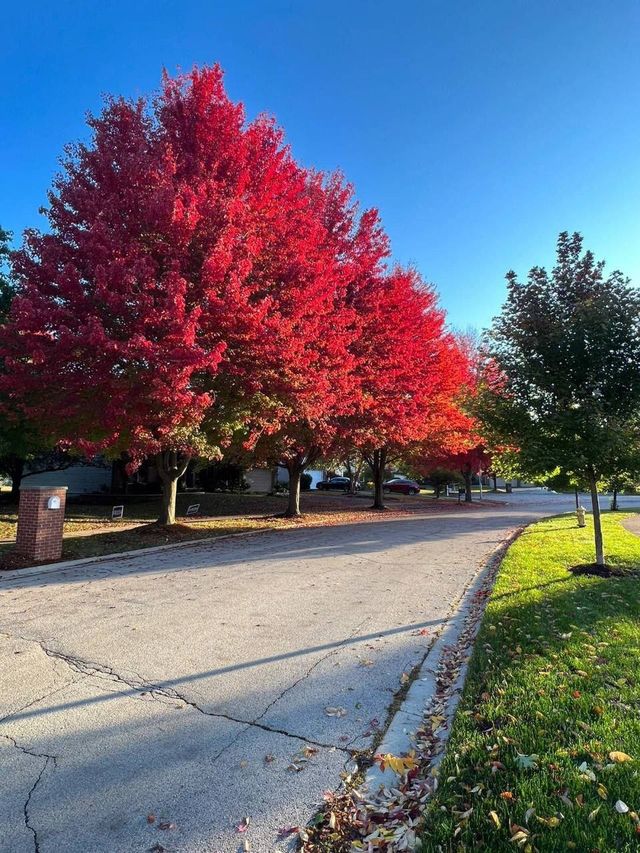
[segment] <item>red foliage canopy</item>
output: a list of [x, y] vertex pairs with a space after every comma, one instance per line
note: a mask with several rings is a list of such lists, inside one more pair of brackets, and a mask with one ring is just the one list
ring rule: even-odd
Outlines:
[[105, 449], [128, 451], [134, 460], [165, 450], [196, 451], [204, 420], [209, 434], [224, 440], [237, 425], [249, 420], [252, 443], [296, 420], [320, 435], [325, 414], [346, 394], [351, 364], [348, 348], [354, 326], [352, 312], [345, 310], [345, 294], [358, 258], [339, 254], [343, 245], [358, 250], [366, 235], [379, 240], [376, 214], [366, 214], [357, 224], [349, 190], [340, 180], [327, 181], [297, 166], [272, 120], [262, 117], [247, 125], [242, 106], [231, 102], [225, 94], [220, 68], [197, 70], [175, 80], [165, 77], [161, 94], [151, 108], [146, 102], [110, 101], [100, 117], [90, 119], [93, 142], [69, 148], [64, 170], [50, 194], [50, 235], [30, 231], [15, 264], [23, 283], [4, 342], [12, 389], [27, 414], [47, 427], [52, 438], [91, 454]]
[[[349, 295], [364, 278], [379, 268], [388, 251], [387, 240], [380, 227], [376, 211], [366, 211], [360, 216], [351, 188], [337, 174], [324, 181], [320, 175], [313, 175], [310, 182], [312, 213], [325, 230], [322, 240], [316, 244], [317, 259], [303, 245], [302, 252], [306, 264], [313, 264], [314, 286], [302, 291], [300, 273], [293, 278], [286, 314], [280, 310], [269, 317], [265, 328], [272, 345], [268, 375], [263, 376], [261, 389], [278, 416], [270, 421], [263, 408], [250, 422], [253, 433], [256, 452], [264, 459], [286, 465], [291, 470], [311, 464], [321, 456], [330, 454], [340, 437], [343, 418], [354, 410], [360, 390], [357, 380], [356, 347], [360, 329], [356, 306], [349, 303]], [[281, 290], [274, 303], [280, 307], [286, 294]]]
[[356, 445], [367, 455], [384, 448], [388, 459], [404, 453], [415, 443], [429, 442], [439, 449], [467, 426], [457, 403], [458, 397], [468, 378], [468, 362], [455, 337], [446, 330], [444, 312], [438, 307], [436, 292], [423, 282], [416, 270], [397, 268], [382, 277], [371, 277], [354, 297], [360, 322], [360, 333], [354, 347], [360, 393], [358, 413], [347, 426]]
[[298, 166], [273, 121], [263, 116], [247, 124], [242, 104], [233, 104], [225, 93], [221, 71], [217, 66], [165, 81], [155, 102], [110, 100], [101, 115], [90, 119], [92, 142], [71, 147], [49, 197], [50, 234], [29, 230], [14, 265], [22, 283], [1, 346], [9, 376], [2, 380], [8, 396], [54, 440], [87, 453], [127, 451], [135, 465], [147, 455], [171, 453], [171, 477], [176, 478], [176, 454], [203, 453], [207, 442], [223, 443], [242, 430], [245, 443], [265, 459], [304, 464], [342, 442], [368, 453], [398, 454], [414, 443], [428, 441], [441, 448], [463, 424], [454, 398], [466, 379], [467, 357], [447, 330], [433, 290], [412, 270], [384, 268], [389, 246], [375, 211], [358, 212], [351, 188], [338, 176], [327, 178]]

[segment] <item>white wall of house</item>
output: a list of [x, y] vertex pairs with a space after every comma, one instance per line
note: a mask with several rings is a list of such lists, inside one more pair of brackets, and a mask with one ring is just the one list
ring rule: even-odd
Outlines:
[[[312, 477], [311, 488], [315, 488], [318, 482], [322, 481], [324, 478], [324, 473], [322, 470], [312, 469], [308, 469], [304, 472]], [[277, 476], [278, 482], [286, 484], [290, 480], [286, 468], [278, 467], [277, 472]]]
[[101, 467], [74, 465], [63, 470], [46, 472], [30, 475], [23, 477], [23, 485], [28, 486], [67, 486], [69, 494], [77, 494], [103, 492], [111, 486], [111, 466]]

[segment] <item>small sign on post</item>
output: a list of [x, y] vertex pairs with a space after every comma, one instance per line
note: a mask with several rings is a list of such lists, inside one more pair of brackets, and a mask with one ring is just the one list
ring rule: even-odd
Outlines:
[[124, 505], [120, 505], [112, 507], [112, 517], [111, 515], [112, 520], [121, 519], [123, 518], [124, 510]]
[[193, 516], [199, 514], [200, 506], [200, 504], [193, 504], [188, 506], [186, 513], [186, 517]]

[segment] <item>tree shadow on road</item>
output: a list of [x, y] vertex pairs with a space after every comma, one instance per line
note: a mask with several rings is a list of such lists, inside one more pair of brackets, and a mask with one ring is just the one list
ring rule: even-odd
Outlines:
[[[454, 537], [487, 533], [487, 538], [482, 543], [488, 550], [502, 541], [511, 530], [535, 520], [541, 514], [525, 507], [513, 506], [495, 512], [478, 507], [478, 512], [388, 518], [372, 521], [308, 528], [261, 532], [257, 534], [204, 542], [160, 552], [109, 556], [88, 564], [54, 571], [35, 571], [20, 577], [0, 577], [0, 597], [5, 591], [29, 587], [41, 587], [88, 582], [106, 577], [117, 579], [135, 575], [162, 574], [175, 571], [212, 570], [233, 566], [238, 567], [251, 566], [261, 562], [269, 563], [294, 560], [313, 561], [337, 555], [357, 556], [381, 552], [387, 553], [390, 561], [394, 550], [405, 545], [445, 540]], [[96, 534], [95, 539], [112, 534]]]

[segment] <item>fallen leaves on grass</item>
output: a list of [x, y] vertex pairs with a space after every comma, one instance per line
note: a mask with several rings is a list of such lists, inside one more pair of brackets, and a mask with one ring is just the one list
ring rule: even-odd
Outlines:
[[537, 770], [539, 766], [538, 764], [539, 758], [538, 754], [525, 755], [517, 753], [516, 758], [516, 762], [517, 766], [521, 769], [528, 769]]
[[610, 760], [615, 763], [623, 763], [628, 762], [633, 760], [631, 756], [624, 752], [620, 751], [610, 751], [609, 756]]
[[[422, 839], [424, 852], [520, 849], [524, 851], [634, 849], [640, 825], [634, 816], [638, 789], [636, 759], [638, 703], [637, 622], [621, 609], [639, 606], [632, 578], [608, 581], [562, 577], [566, 555], [585, 544], [574, 540], [572, 530], [549, 536], [550, 522], [544, 522], [516, 544], [511, 562], [504, 566], [472, 663], [472, 671], [437, 790], [428, 807]], [[625, 565], [640, 564], [640, 548], [623, 541], [629, 552], [616, 552], [613, 533], [609, 552], [624, 556]]]

